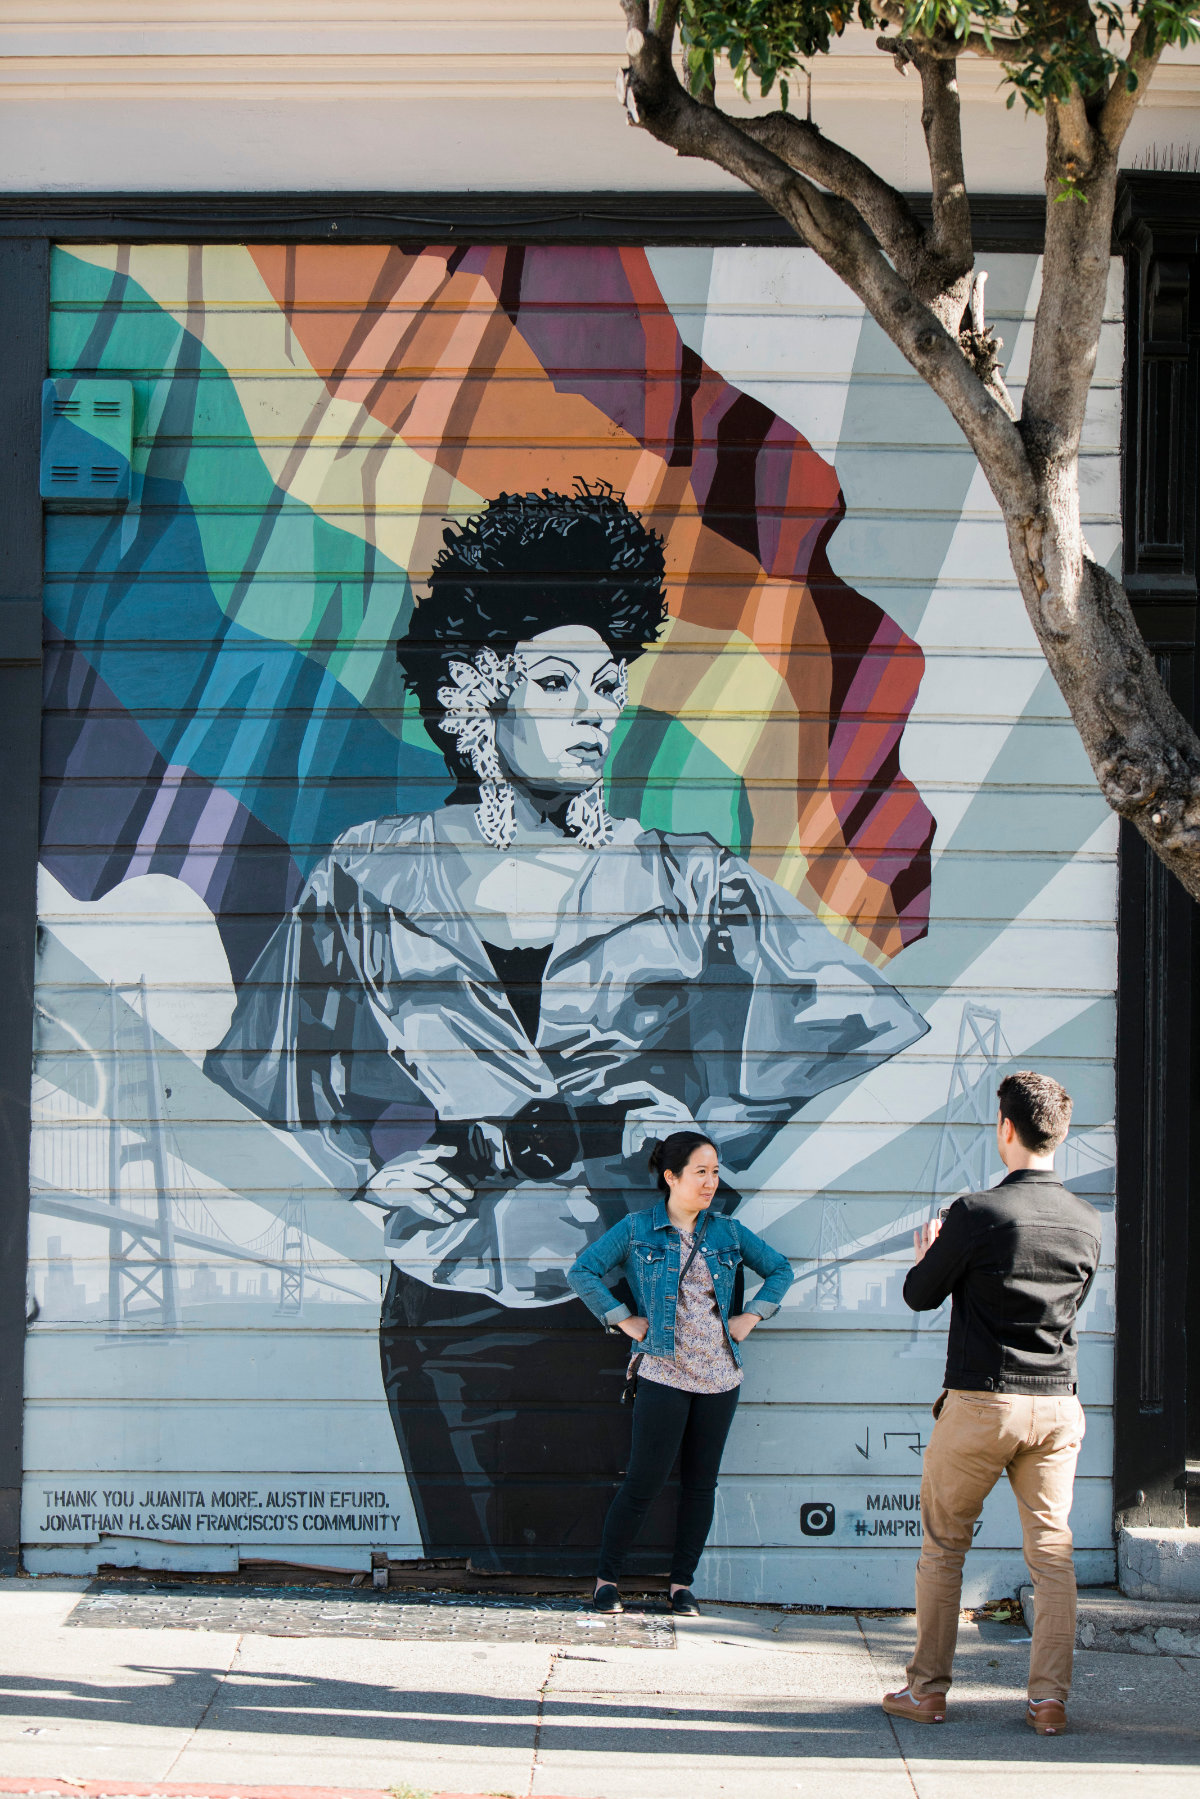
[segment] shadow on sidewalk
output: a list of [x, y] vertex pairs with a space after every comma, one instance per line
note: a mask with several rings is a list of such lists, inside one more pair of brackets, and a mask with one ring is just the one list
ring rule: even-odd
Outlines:
[[891, 1723], [872, 1699], [751, 1695], [718, 1699], [663, 1693], [545, 1690], [541, 1698], [436, 1689], [425, 1690], [333, 1678], [128, 1663], [128, 1670], [155, 1684], [103, 1684], [10, 1674], [0, 1679], [0, 1716], [50, 1723], [79, 1720], [114, 1727], [172, 1728], [199, 1722], [203, 1734], [335, 1739], [348, 1744], [436, 1744], [439, 1748], [528, 1750], [536, 1730], [543, 1765], [565, 1755], [624, 1761], [726, 1757], [745, 1761], [811, 1757], [894, 1761], [898, 1744], [905, 1757], [922, 1761], [995, 1760], [1043, 1764], [1054, 1758], [1093, 1764], [1200, 1766], [1200, 1726], [1194, 1701], [1200, 1697], [1200, 1681], [1184, 1678], [1192, 1706], [1174, 1701], [1123, 1720], [1102, 1703], [1074, 1707], [1072, 1732], [1055, 1743], [1037, 1739], [1021, 1722], [1021, 1699], [1008, 1689], [954, 1698], [948, 1724], [935, 1728]]

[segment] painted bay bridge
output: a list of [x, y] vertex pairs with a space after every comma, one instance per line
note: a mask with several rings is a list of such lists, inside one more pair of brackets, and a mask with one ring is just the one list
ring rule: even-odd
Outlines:
[[[189, 1252], [256, 1267], [279, 1278], [278, 1313], [300, 1314], [307, 1280], [361, 1296], [310, 1268], [301, 1194], [288, 1196], [279, 1213], [259, 1234], [241, 1241], [225, 1229], [182, 1154], [168, 1114], [155, 1034], [148, 1011], [145, 981], [131, 986], [108, 984], [103, 1052], [67, 1029], [91, 1060], [96, 1103], [87, 1106], [61, 1094], [71, 1109], [60, 1119], [35, 1131], [30, 1204], [35, 1211], [107, 1231], [108, 1315], [113, 1328], [151, 1326], [170, 1334], [180, 1326], [178, 1255]], [[129, 1184], [127, 1170], [143, 1170], [137, 1185]]]
[[[833, 1195], [823, 1197], [817, 1258], [799, 1269], [796, 1279], [815, 1281], [815, 1310], [842, 1310], [842, 1271], [846, 1265], [910, 1247], [912, 1232], [932, 1218], [957, 1194], [986, 1188], [998, 1162], [993, 1145], [998, 1077], [1002, 1065], [1014, 1058], [1002, 1031], [1000, 1012], [967, 1000], [963, 1006], [944, 1113], [936, 1145], [918, 1182], [912, 1204], [893, 1220], [865, 1234], [853, 1236], [845, 1229], [845, 1202]], [[1111, 1153], [1086, 1135], [1070, 1137], [1060, 1153], [1060, 1170], [1065, 1183], [1096, 1173], [1111, 1164]]]

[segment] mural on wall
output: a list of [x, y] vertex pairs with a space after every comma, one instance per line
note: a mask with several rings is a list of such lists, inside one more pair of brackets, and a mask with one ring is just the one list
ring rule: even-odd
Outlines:
[[[886, 618], [830, 575], [824, 547], [842, 506], [831, 472], [784, 423], [713, 376], [676, 335], [639, 252], [251, 252], [278, 305], [275, 326], [324, 376], [275, 476], [227, 436], [243, 397], [207, 340], [231, 329], [219, 280], [236, 259], [189, 254], [201, 290], [184, 328], [150, 305], [130, 275], [60, 257], [57, 293], [90, 285], [96, 313], [74, 361], [79, 376], [162, 365], [142, 426], [150, 441], [133, 517], [63, 519], [51, 539], [79, 573], [51, 590], [50, 623], [62, 634], [47, 679], [59, 740], [48, 748], [45, 865], [77, 898], [94, 901], [134, 873], [168, 872], [195, 887], [215, 914], [240, 983], [236, 1013], [205, 1071], [261, 1118], [292, 1132], [319, 1132], [340, 1191], [382, 1208], [390, 1273], [380, 1329], [384, 1383], [427, 1548], [490, 1550], [547, 1543], [547, 1522], [475, 1490], [523, 1464], [510, 1414], [542, 1349], [536, 1315], [576, 1311], [563, 1270], [627, 1204], [647, 1204], [646, 1140], [687, 1117], [713, 1131], [731, 1177], [816, 1093], [858, 1075], [922, 1035], [923, 1022], [871, 965], [923, 928], [931, 819], [898, 769], [896, 744], [921, 661]], [[338, 407], [342, 450], [360, 461], [354, 535], [295, 501]], [[573, 1317], [579, 1333], [564, 1378], [588, 1400], [613, 1373], [610, 1348]], [[250, 966], [246, 934], [290, 897], [305, 882]], [[505, 1352], [473, 1375], [481, 1332], [504, 1328]], [[165, 672], [133, 646], [152, 637], [168, 652]], [[420, 510], [395, 517], [396, 488], [406, 485]], [[181, 856], [179, 808], [190, 803], [192, 831]], [[350, 813], [331, 853], [304, 864]], [[421, 804], [442, 776], [444, 804]], [[486, 492], [498, 476], [526, 492]], [[414, 1333], [439, 1326], [436, 1352]]]
[[[359, 1508], [378, 1541], [497, 1567], [586, 1568], [625, 1448], [621, 1353], [567, 1290], [563, 1272], [585, 1242], [654, 1196], [644, 1166], [648, 1139], [693, 1118], [720, 1146], [725, 1208], [763, 1206], [758, 1194], [811, 1138], [810, 1112], [927, 1038], [927, 998], [894, 982], [890, 965], [929, 932], [934, 817], [901, 763], [925, 662], [915, 638], [830, 566], [845, 508], [834, 469], [782, 415], [708, 366], [642, 250], [398, 248], [123, 247], [55, 252], [51, 358], [62, 396], [75, 380], [133, 382], [136, 442], [128, 505], [48, 515], [42, 918], [33, 1204], [48, 1230], [43, 1310], [132, 1344], [232, 1320], [245, 1330], [319, 1329], [318, 1319], [378, 1317], [383, 1393], [356, 1380], [394, 1430], [412, 1515]], [[979, 1097], [999, 1062], [999, 1015], [971, 1000], [984, 1075], [958, 1078], [975, 1136], [953, 1137], [954, 1083], [934, 1167], [898, 1203], [882, 1192], [852, 1221], [839, 1198], [821, 1197], [797, 1302], [838, 1312], [844, 1270], [890, 1250], [977, 1154]]]
[[[371, 819], [342, 835], [246, 978], [231, 1031], [205, 1067], [260, 1115], [291, 1130], [321, 1130], [357, 1195], [385, 1208], [384, 1246], [393, 1265], [380, 1324], [384, 1383], [428, 1550], [501, 1551], [562, 1535], [561, 1495], [550, 1495], [559, 1521], [501, 1504], [496, 1492], [521, 1452], [512, 1403], [530, 1389], [526, 1362], [545, 1353], [530, 1313], [564, 1304], [579, 1314], [564, 1274], [579, 1252], [626, 1209], [653, 1202], [644, 1171], [646, 1140], [693, 1119], [714, 1135], [727, 1172], [745, 1170], [776, 1130], [817, 1093], [862, 1073], [914, 1041], [925, 1028], [901, 996], [792, 897], [703, 833], [664, 832], [609, 812], [605, 776], [612, 734], [627, 702], [630, 665], [653, 645], [665, 621], [663, 542], [609, 489], [499, 497], [446, 539], [398, 652], [425, 717], [441, 741], [457, 787], [443, 810]], [[601, 1399], [614, 1359], [579, 1315], [580, 1339], [559, 1377], [582, 1400]], [[443, 1329], [435, 1351], [413, 1333], [433, 1322]], [[493, 1334], [485, 1373], [476, 1371], [482, 1331]], [[449, 1489], [445, 1471], [458, 1467], [463, 1486]]]

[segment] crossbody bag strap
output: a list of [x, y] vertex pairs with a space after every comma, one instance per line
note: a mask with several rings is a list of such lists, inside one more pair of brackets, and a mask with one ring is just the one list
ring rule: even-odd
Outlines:
[[692, 1249], [680, 1273], [680, 1286], [688, 1272], [700, 1248], [701, 1244], [708, 1221], [709, 1213], [706, 1211], [704, 1218], [695, 1234]]

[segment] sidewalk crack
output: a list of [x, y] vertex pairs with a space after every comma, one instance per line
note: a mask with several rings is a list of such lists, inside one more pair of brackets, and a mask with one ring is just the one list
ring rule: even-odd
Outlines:
[[[917, 1788], [898, 1733], [895, 1720], [890, 1714], [885, 1713], [909, 1786], [915, 1798], [917, 1799]], [[878, 1674], [870, 1644], [862, 1625], [861, 1617], [855, 1612], [855, 1621], [872, 1667], [880, 1681], [882, 1691], [886, 1684]]]
[[186, 1740], [180, 1747], [170, 1764], [162, 1780], [169, 1780], [183, 1755], [194, 1743], [199, 1733], [204, 1727], [228, 1676], [239, 1656], [244, 1639], [240, 1633], [235, 1639], [229, 1660], [225, 1668], [214, 1670], [216, 1677], [213, 1690], [200, 1716]]
[[546, 1697], [555, 1668], [556, 1663], [562, 1653], [554, 1648], [550, 1653], [546, 1674], [538, 1693], [538, 1706], [535, 1727], [530, 1776], [526, 1799], [532, 1799], [536, 1777], [539, 1770]]

